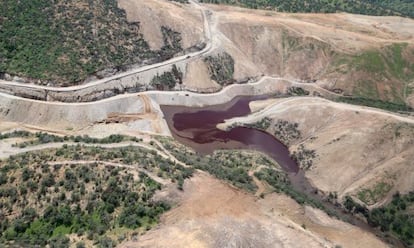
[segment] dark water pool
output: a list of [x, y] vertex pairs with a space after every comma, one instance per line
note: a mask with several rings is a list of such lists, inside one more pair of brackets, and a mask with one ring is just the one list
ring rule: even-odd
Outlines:
[[200, 153], [206, 154], [218, 149], [250, 149], [260, 151], [268, 155], [280, 164], [287, 172], [298, 172], [298, 167], [296, 163], [290, 156], [288, 148], [282, 143], [271, 135], [263, 131], [251, 128], [239, 127], [234, 128], [228, 131], [224, 131], [217, 128], [217, 124], [224, 122], [225, 119], [242, 116], [246, 115], [250, 113], [249, 103], [253, 100], [265, 99], [267, 96], [240, 96], [227, 103], [223, 104], [200, 108], [194, 108], [179, 106], [161, 106], [170, 129], [174, 137], [181, 142], [191, 147]]

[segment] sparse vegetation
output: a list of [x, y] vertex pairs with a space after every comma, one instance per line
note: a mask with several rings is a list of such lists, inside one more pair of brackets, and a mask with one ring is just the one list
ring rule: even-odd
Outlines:
[[14, 138], [19, 137], [24, 138], [31, 137], [32, 134], [30, 132], [17, 130], [16, 131], [4, 133], [0, 133], [0, 140], [11, 138]]
[[224, 53], [213, 56], [208, 57], [204, 60], [207, 64], [210, 76], [212, 79], [221, 85], [225, 85], [233, 83], [234, 79], [233, 80], [234, 66], [234, 60], [228, 53], [224, 52]]
[[159, 75], [157, 74], [151, 81], [151, 86], [158, 90], [171, 90], [175, 87], [177, 83], [182, 84], [183, 73], [175, 66], [177, 65], [173, 65], [171, 71], [164, 72], [163, 74]]
[[174, 56], [174, 54], [181, 52], [183, 49], [181, 45], [181, 34], [177, 32], [166, 26], [162, 26], [161, 29], [163, 37], [164, 45], [159, 52], [159, 56], [161, 57], [161, 61], [166, 60]]
[[270, 127], [271, 123], [271, 119], [267, 117], [265, 117], [259, 121], [251, 124], [244, 124], [243, 126], [251, 128], [253, 128], [265, 131]]
[[[61, 142], [73, 142], [77, 143], [98, 144], [102, 144], [119, 143], [123, 141], [140, 141], [133, 137], [129, 137], [121, 135], [110, 135], [104, 138], [92, 138], [87, 135], [79, 136], [59, 136], [47, 133], [42, 132], [38, 132], [34, 134], [24, 131], [20, 131], [22, 132], [11, 133], [12, 137], [16, 137], [31, 138], [31, 140], [18, 143], [14, 144], [14, 146], [22, 148], [24, 147], [37, 145], [41, 144]], [[8, 134], [3, 134], [7, 137], [8, 137]]]
[[[240, 188], [253, 192], [258, 189], [249, 173], [253, 167], [261, 169], [253, 174], [258, 179], [265, 182], [277, 192], [286, 194], [299, 203], [320, 209], [335, 217], [336, 211], [326, 206], [324, 200], [338, 205], [337, 193], [330, 193], [325, 200], [310, 196], [295, 189], [285, 172], [279, 170], [277, 164], [263, 155], [246, 151], [217, 151], [210, 155], [201, 156], [169, 138], [157, 137], [164, 147], [179, 160], [191, 167], [185, 167], [162, 157], [154, 151], [136, 147], [128, 147], [108, 149], [78, 145], [21, 154], [0, 162], [0, 215], [5, 221], [0, 222], [0, 240], [1, 244], [34, 245], [57, 247], [65, 247], [71, 244], [67, 234], [76, 234], [82, 240], [92, 239], [96, 244], [112, 245], [126, 237], [114, 237], [112, 231], [118, 228], [132, 232], [148, 230], [157, 223], [160, 214], [170, 208], [167, 203], [151, 201], [153, 195], [162, 186], [152, 179], [151, 174], [175, 182], [179, 189], [183, 189], [184, 180], [192, 175], [194, 169], [201, 169]], [[396, 195], [391, 203], [381, 208], [370, 211], [350, 197], [345, 197], [344, 208], [351, 213], [364, 216], [371, 225], [380, 227], [383, 231], [392, 233], [409, 245], [413, 242], [412, 232], [414, 224], [411, 211], [414, 203], [414, 193], [404, 196]], [[135, 166], [145, 172], [129, 168], [104, 165], [103, 161]], [[377, 196], [377, 191], [383, 192], [386, 187], [381, 185], [370, 191], [365, 191], [360, 194]], [[65, 161], [77, 160], [96, 161], [89, 164], [76, 164], [65, 165]], [[53, 136], [38, 133], [39, 140], [53, 140]], [[29, 136], [34, 134], [16, 131], [12, 136]], [[269, 127], [270, 119], [260, 121], [260, 126]], [[306, 152], [302, 148], [302, 155], [306, 157]], [[152, 146], [157, 147], [156, 142], [152, 142]]]
[[376, 183], [372, 188], [365, 188], [360, 190], [357, 195], [359, 199], [363, 202], [368, 205], [372, 205], [383, 199], [390, 190], [391, 190], [392, 186], [391, 184], [383, 181]]
[[414, 3], [409, 0], [389, 0], [385, 1], [375, 0], [351, 0], [347, 1], [339, 0], [335, 0], [331, 1], [327, 0], [310, 0], [300, 1], [278, 0], [264, 0], [260, 1], [254, 0], [201, 0], [202, 2], [211, 3], [233, 4], [251, 8], [271, 9], [283, 12], [300, 12], [323, 13], [345, 12], [370, 15], [397, 15], [414, 17]]
[[324, 211], [331, 216], [335, 216], [335, 213], [326, 208], [320, 201], [311, 198], [305, 194], [294, 189], [288, 178], [286, 173], [282, 171], [278, 171], [274, 169], [270, 168], [264, 168], [254, 174], [258, 179], [266, 182], [273, 187], [276, 192], [280, 193], [284, 193], [289, 196], [293, 199], [298, 203], [302, 205], [304, 204], [320, 209]]
[[[371, 106], [392, 111], [413, 111], [410, 107], [406, 105], [405, 100], [406, 95], [404, 91], [406, 84], [414, 80], [414, 63], [412, 59], [413, 54], [413, 47], [405, 43], [399, 43], [384, 47], [380, 49], [376, 49], [366, 50], [356, 55], [337, 55], [331, 69], [335, 71], [338, 68], [343, 68], [337, 72], [343, 74], [349, 74], [356, 83], [352, 90], [352, 96], [348, 97], [341, 97], [337, 100], [354, 104]], [[384, 83], [388, 87], [383, 87]]]
[[301, 144], [296, 151], [293, 152], [292, 157], [299, 165], [300, 168], [304, 170], [307, 170], [311, 168], [313, 164], [313, 158], [314, 160], [317, 156], [315, 150], [306, 149], [303, 144]]
[[277, 120], [275, 124], [273, 119], [266, 117], [254, 123], [247, 124], [245, 123], [236, 123], [230, 127], [232, 128], [236, 126], [240, 126], [262, 130], [271, 133], [280, 141], [287, 146], [290, 146], [294, 142], [301, 138], [301, 133], [299, 129], [298, 130], [299, 124], [297, 123], [291, 123], [285, 120]]
[[380, 100], [376, 99], [372, 99], [360, 97], [340, 97], [336, 100], [338, 101], [356, 105], [359, 105], [371, 107], [378, 108], [390, 111], [397, 112], [410, 112], [414, 111], [414, 109], [409, 106], [405, 104], [402, 104], [385, 101]]
[[170, 0], [168, 1], [173, 1], [181, 3], [185, 3], [186, 4], [190, 2], [187, 0]]
[[244, 189], [253, 193], [257, 188], [252, 179], [248, 174], [248, 172], [252, 167], [254, 165], [276, 166], [274, 162], [268, 159], [264, 155], [246, 151], [221, 150], [217, 151], [210, 155], [201, 156], [192, 151], [180, 144], [171, 140], [164, 138], [158, 138], [165, 148], [169, 150], [177, 159], [197, 169], [206, 171], [220, 179], [226, 180], [237, 187]]
[[[302, 137], [300, 132], [298, 128], [299, 124], [297, 123], [291, 123], [285, 120], [278, 120], [273, 126], [271, 118], [266, 117], [255, 123], [248, 124], [240, 123], [236, 123], [231, 127], [237, 126], [241, 126], [258, 129], [269, 132], [274, 129], [274, 135], [276, 138], [287, 146], [289, 146], [294, 142], [298, 140]], [[292, 154], [292, 158], [296, 161], [301, 169], [306, 170], [311, 168], [313, 164], [313, 160], [317, 157], [315, 150], [306, 149], [302, 143]]]
[[277, 121], [274, 126], [275, 131], [274, 132], [274, 136], [283, 143], [288, 146], [292, 144], [292, 142], [293, 142], [301, 138], [301, 133], [298, 128], [299, 124], [297, 123], [291, 123], [285, 120], [277, 120]]
[[290, 87], [288, 90], [288, 95], [293, 96], [306, 96], [310, 94], [310, 92], [300, 87]]

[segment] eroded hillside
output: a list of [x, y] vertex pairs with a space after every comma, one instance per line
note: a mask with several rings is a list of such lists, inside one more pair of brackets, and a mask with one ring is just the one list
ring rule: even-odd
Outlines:
[[393, 17], [368, 17], [345, 14], [322, 15], [318, 14], [283, 14], [267, 11], [252, 11], [222, 6], [210, 6], [217, 11], [217, 27], [243, 54], [231, 53], [234, 57], [236, 66], [235, 76], [237, 79], [237, 67], [247, 59], [254, 63], [258, 72], [267, 75], [274, 75], [317, 84], [331, 91], [345, 95], [369, 99], [377, 99], [402, 104], [412, 104], [414, 72], [414, 61], [413, 32], [410, 28], [413, 24], [413, 20]]

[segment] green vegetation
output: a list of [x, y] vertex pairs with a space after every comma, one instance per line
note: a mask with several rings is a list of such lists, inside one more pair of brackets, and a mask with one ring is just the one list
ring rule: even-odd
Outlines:
[[163, 61], [168, 59], [174, 56], [174, 54], [181, 52], [183, 50], [181, 45], [181, 41], [182, 39], [180, 33], [174, 31], [170, 28], [162, 25], [161, 29], [163, 37], [164, 45], [158, 53], [157, 55], [161, 57], [159, 61]]
[[317, 156], [315, 150], [306, 149], [303, 144], [300, 144], [297, 150], [293, 152], [292, 157], [299, 165], [300, 168], [304, 170], [307, 170], [311, 168], [313, 164], [313, 158], [314, 160]]
[[268, 167], [274, 167], [277, 165], [265, 156], [254, 152], [246, 151], [222, 150], [216, 151], [210, 155], [201, 156], [194, 152], [189, 150], [184, 146], [166, 138], [158, 138], [165, 148], [179, 160], [197, 169], [206, 171], [220, 179], [227, 181], [235, 186], [251, 192], [254, 192], [257, 188], [252, 179], [248, 174], [249, 170], [256, 165], [262, 165]]
[[413, 69], [414, 62], [407, 57], [402, 54], [407, 50], [408, 52], [411, 50], [406, 43], [396, 43], [386, 47], [381, 50], [377, 49], [365, 51], [355, 56], [349, 58], [344, 61], [350, 63], [348, 64], [358, 70], [367, 72], [376, 73], [387, 78], [393, 77], [404, 80], [408, 80], [414, 78], [414, 67]]
[[251, 124], [244, 124], [243, 126], [251, 128], [253, 128], [265, 131], [271, 126], [271, 119], [267, 117], [265, 117], [259, 121]]
[[288, 90], [288, 95], [293, 96], [306, 96], [310, 94], [310, 92], [300, 87], [290, 87]]
[[[279, 120], [274, 124], [272, 124], [274, 121], [267, 117], [265, 117], [259, 121], [249, 124], [240, 123], [236, 123], [231, 127], [237, 126], [241, 126], [258, 129], [271, 133], [273, 129], [274, 130], [273, 134], [278, 140], [287, 146], [289, 146], [295, 141], [299, 140], [302, 136], [300, 130], [298, 129], [299, 123], [291, 123], [285, 120]], [[313, 164], [313, 160], [317, 157], [315, 150], [306, 149], [302, 143], [292, 154], [292, 158], [296, 161], [301, 169], [306, 170], [311, 168]]]
[[187, 0], [170, 0], [168, 1], [173, 1], [181, 3], [185, 3], [186, 4], [190, 2]]
[[[321, 209], [331, 216], [337, 216], [338, 210], [325, 205], [329, 202], [339, 206], [337, 194], [332, 192], [325, 198], [298, 191], [290, 181], [287, 173], [280, 170], [277, 164], [267, 157], [257, 152], [225, 150], [216, 151], [212, 154], [204, 156], [198, 154], [170, 138], [156, 137], [173, 156], [187, 165], [183, 166], [161, 156], [156, 151], [138, 147], [127, 147], [107, 149], [77, 145], [73, 146], [64, 145], [58, 149], [49, 149], [12, 156], [0, 163], [0, 245], [67, 247], [72, 245], [67, 234], [77, 235], [81, 241], [75, 245], [82, 248], [87, 239], [92, 240], [95, 246], [110, 247], [127, 236], [148, 230], [158, 223], [160, 214], [169, 209], [168, 203], [154, 201], [152, 196], [161, 188], [164, 180], [174, 182], [182, 191], [185, 178], [191, 177], [195, 169], [204, 170], [215, 176], [249, 192], [254, 192], [258, 189], [250, 173], [259, 168], [254, 174], [257, 179], [265, 182], [277, 192], [286, 194], [299, 203]], [[414, 192], [407, 195], [396, 194], [391, 203], [371, 211], [347, 196], [342, 204], [349, 213], [364, 216], [371, 225], [396, 236], [408, 245], [413, 245], [414, 215]], [[357, 195], [367, 202], [377, 199], [390, 190], [390, 186], [382, 181], [372, 189], [363, 190]], [[42, 133], [33, 134], [22, 131], [17, 131], [0, 136], [5, 138], [16, 137], [27, 137], [46, 142], [64, 138]], [[283, 136], [301, 138], [297, 124], [279, 120], [274, 126], [284, 130]], [[78, 136], [85, 142], [114, 142], [134, 139], [126, 136], [114, 136], [102, 139], [92, 139], [86, 136]], [[314, 158], [316, 154], [300, 146], [295, 156], [301, 161], [308, 161], [305, 157]], [[272, 127], [270, 119], [262, 119], [257, 125], [265, 130]], [[64, 161], [95, 161], [88, 164], [68, 163]], [[405, 132], [403, 126], [397, 128], [396, 132]], [[112, 162], [119, 166], [111, 166], [103, 162]], [[157, 142], [151, 142], [152, 146], [157, 150]]]
[[299, 123], [291, 123], [285, 120], [277, 120], [275, 124], [271, 118], [265, 117], [259, 121], [252, 123], [248, 124], [242, 123], [236, 123], [231, 127], [240, 126], [262, 130], [273, 134], [276, 138], [287, 146], [291, 145], [295, 141], [299, 140], [302, 136], [300, 130], [298, 129]]
[[341, 0], [305, 0], [301, 1], [281, 0], [201, 0], [201, 2], [212, 3], [218, 3], [238, 5], [250, 8], [257, 8], [277, 10], [283, 12], [300, 12], [323, 13], [345, 12], [370, 15], [397, 15], [414, 17], [414, 3], [410, 0], [347, 0], [349, 1]]
[[380, 208], [374, 209], [370, 212], [369, 219], [369, 223], [374, 226], [379, 226], [382, 231], [388, 231], [395, 235], [406, 244], [410, 246], [414, 245], [414, 192], [410, 192], [409, 194], [405, 195], [395, 194], [392, 201], [385, 206]]
[[273, 187], [276, 192], [280, 193], [284, 193], [289, 196], [293, 199], [298, 203], [302, 205], [305, 204], [325, 211], [328, 215], [335, 216], [335, 213], [326, 208], [320, 201], [309, 197], [309, 196], [294, 189], [288, 178], [286, 173], [282, 171], [278, 171], [274, 169], [268, 168], [264, 168], [254, 174], [258, 179], [266, 182]]
[[350, 197], [346, 195], [343, 205], [349, 212], [357, 214], [362, 214], [367, 220], [369, 224], [375, 227], [380, 227], [381, 231], [389, 233], [396, 236], [408, 246], [412, 246], [414, 243], [414, 192], [411, 192], [405, 195], [402, 195], [398, 193], [394, 195], [391, 202], [382, 207], [373, 209], [370, 211], [365, 207], [357, 203]]
[[413, 58], [414, 52], [413, 47], [409, 46], [405, 43], [400, 43], [387, 46], [383, 48], [368, 50], [356, 55], [338, 55], [335, 62], [332, 64], [334, 68], [343, 68], [339, 72], [343, 74], [353, 74], [357, 83], [353, 89], [352, 96], [348, 101], [345, 96], [339, 100], [356, 102], [356, 104], [370, 104], [367, 102], [374, 101], [369, 106], [377, 107], [391, 110], [392, 111], [406, 111], [405, 101], [406, 93], [404, 93], [406, 85], [414, 79], [414, 62]]
[[338, 101], [356, 105], [359, 105], [371, 107], [378, 108], [390, 111], [397, 112], [410, 112], [414, 111], [411, 107], [405, 104], [401, 104], [384, 101], [376, 99], [372, 99], [360, 97], [340, 97], [336, 100]]
[[32, 135], [32, 133], [25, 131], [16, 130], [16, 131], [5, 133], [0, 133], [0, 140], [11, 138], [21, 137], [24, 138], [31, 137]]
[[233, 80], [234, 68], [234, 60], [228, 53], [224, 52], [224, 53], [216, 55], [217, 56], [210, 56], [204, 59], [208, 67], [209, 73], [211, 78], [215, 81], [221, 85], [225, 85], [233, 83], [234, 79]]
[[392, 185], [383, 181], [378, 183], [371, 189], [363, 189], [358, 192], [358, 198], [363, 202], [368, 205], [372, 205], [378, 202], [384, 198], [391, 189]]
[[293, 142], [300, 139], [301, 137], [301, 133], [299, 129], [298, 128], [299, 124], [297, 123], [291, 123], [285, 120], [277, 120], [277, 121], [274, 125], [274, 136], [283, 143], [288, 146]]
[[132, 141], [136, 142], [141, 141], [133, 137], [129, 137], [121, 135], [109, 135], [108, 137], [97, 139], [99, 138], [92, 138], [86, 135], [80, 136], [59, 136], [47, 133], [42, 132], [32, 133], [24, 131], [16, 131], [11, 133], [0, 134], [0, 139], [5, 138], [17, 137], [28, 138], [32, 139], [29, 141], [25, 141], [20, 143], [16, 143], [14, 146], [22, 148], [29, 146], [32, 146], [41, 144], [63, 142], [73, 142], [77, 143], [98, 144], [104, 144], [119, 143], [125, 141]]
[[150, 85], [154, 88], [158, 90], [171, 90], [175, 87], [177, 83], [182, 84], [183, 73], [175, 66], [177, 65], [173, 65], [171, 71], [164, 72], [163, 74], [159, 75], [158, 74], [152, 79]]
[[159, 51], [151, 51], [139, 30], [139, 23], [127, 23], [125, 11], [119, 8], [116, 0], [79, 1], [71, 0], [43, 0], [23, 1], [5, 0], [0, 2], [0, 73], [7, 73], [29, 78], [40, 79], [45, 83], [49, 82], [59, 85], [64, 86], [80, 82], [89, 75], [107, 68], [122, 70], [124, 65], [136, 63], [153, 63], [170, 58], [176, 53], [182, 51], [180, 34], [166, 27], [162, 27], [162, 32], [165, 44]]
[[[49, 246], [68, 247], [67, 234], [76, 234], [82, 239], [90, 239], [99, 244], [103, 242], [115, 242], [109, 238], [112, 229], [125, 228], [133, 230], [147, 230], [157, 223], [159, 215], [169, 208], [168, 203], [151, 201], [154, 192], [161, 189], [161, 185], [142, 172], [129, 168], [102, 165], [99, 161], [106, 161], [136, 166], [150, 172], [178, 183], [191, 176], [193, 171], [191, 168], [186, 168], [160, 156], [156, 152], [142, 148], [128, 147], [113, 149], [105, 149], [97, 147], [67, 146], [65, 144], [62, 148], [45, 150], [13, 156], [4, 161], [0, 161], [0, 216], [3, 220], [0, 224], [0, 243], [7, 244], [12, 241], [14, 245], [23, 246]], [[78, 164], [64, 165], [66, 160], [73, 161], [80, 160], [97, 161], [90, 164]], [[59, 244], [64, 241], [64, 245]]]
[[355, 214], [362, 214], [363, 217], [369, 218], [369, 211], [367, 208], [360, 204], [354, 201], [351, 196], [346, 196], [344, 201], [343, 204], [344, 208], [349, 212]]

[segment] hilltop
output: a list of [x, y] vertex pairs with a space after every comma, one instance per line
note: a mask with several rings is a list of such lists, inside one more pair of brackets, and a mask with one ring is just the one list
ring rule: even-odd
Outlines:
[[281, 12], [306, 13], [328, 13], [343, 12], [368, 15], [381, 16], [397, 15], [400, 16], [414, 17], [414, 3], [409, 0], [390, 0], [386, 1], [376, 0], [352, 0], [348, 1], [338, 0], [331, 1], [325, 0], [311, 0], [297, 1], [275, 0], [260, 1], [250, 0], [202, 0], [200, 2], [220, 4], [230, 4], [257, 9], [267, 9], [276, 10]]

